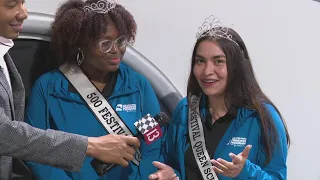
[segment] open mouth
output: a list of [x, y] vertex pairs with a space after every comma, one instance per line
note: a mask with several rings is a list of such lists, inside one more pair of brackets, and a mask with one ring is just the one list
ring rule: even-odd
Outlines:
[[205, 86], [211, 86], [215, 84], [217, 81], [218, 83], [218, 80], [210, 79], [205, 79], [207, 80], [202, 80], [202, 84]]

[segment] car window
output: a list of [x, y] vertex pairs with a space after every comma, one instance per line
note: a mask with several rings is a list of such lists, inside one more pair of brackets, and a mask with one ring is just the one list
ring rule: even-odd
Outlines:
[[54, 61], [51, 60], [53, 56], [50, 50], [49, 42], [40, 40], [28, 39], [18, 39], [14, 41], [14, 47], [10, 49], [9, 53], [13, 60], [22, 78], [26, 91], [26, 96], [27, 98], [30, 92], [30, 89], [37, 78], [42, 74], [54, 68]]

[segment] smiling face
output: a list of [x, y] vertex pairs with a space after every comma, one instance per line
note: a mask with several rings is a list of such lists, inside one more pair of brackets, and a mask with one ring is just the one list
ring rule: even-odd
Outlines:
[[196, 50], [195, 60], [194, 58], [195, 63], [193, 67], [193, 72], [196, 79], [203, 92], [208, 96], [213, 96], [217, 97], [224, 96], [224, 94], [227, 82], [227, 73], [228, 75], [227, 66], [227, 61], [225, 53], [222, 50], [214, 41], [208, 40], [203, 40], [198, 46]]
[[1, 36], [8, 39], [13, 39], [17, 38], [22, 29], [22, 25], [24, 20], [28, 17], [26, 9], [24, 5], [24, 0], [0, 0], [0, 36]]

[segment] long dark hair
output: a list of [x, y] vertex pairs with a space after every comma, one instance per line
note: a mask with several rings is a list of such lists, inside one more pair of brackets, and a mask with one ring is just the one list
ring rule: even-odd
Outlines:
[[198, 39], [194, 47], [192, 56], [191, 69], [188, 81], [187, 92], [188, 95], [199, 95], [203, 92], [193, 73], [193, 68], [195, 64], [195, 58], [197, 49], [200, 43], [206, 40], [211, 40], [216, 42], [221, 48], [226, 55], [227, 59], [227, 71], [228, 69], [227, 83], [225, 91], [225, 99], [226, 107], [233, 105], [237, 107], [241, 107], [253, 109], [259, 114], [262, 126], [262, 131], [263, 133], [262, 140], [267, 157], [266, 162], [267, 164], [270, 160], [276, 144], [279, 139], [272, 117], [266, 108], [265, 104], [269, 104], [274, 107], [281, 118], [285, 128], [288, 147], [290, 144], [290, 139], [286, 125], [280, 112], [267, 96], [262, 91], [255, 77], [253, 69], [247, 49], [241, 37], [233, 29], [229, 28], [227, 33], [232, 35], [232, 38], [236, 43], [224, 38], [215, 38], [211, 36], [204, 36]]

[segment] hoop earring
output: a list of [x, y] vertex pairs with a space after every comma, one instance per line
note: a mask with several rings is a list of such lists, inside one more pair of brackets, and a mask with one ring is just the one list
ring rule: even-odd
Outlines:
[[84, 55], [80, 48], [78, 48], [77, 59], [77, 63], [79, 67], [82, 63], [84, 59]]

